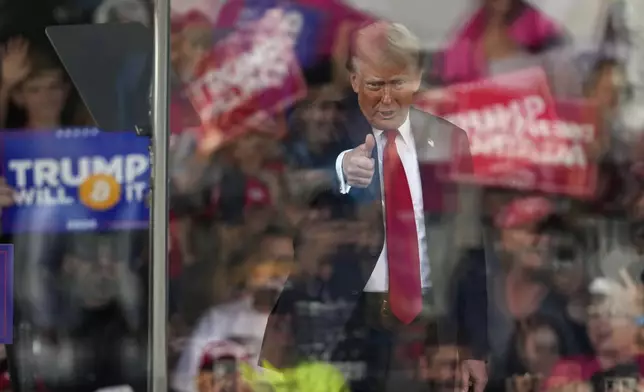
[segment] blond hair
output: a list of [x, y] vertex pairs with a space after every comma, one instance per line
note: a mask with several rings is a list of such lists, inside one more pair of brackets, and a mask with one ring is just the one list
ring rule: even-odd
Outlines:
[[421, 68], [422, 64], [422, 53], [420, 41], [407, 27], [399, 23], [383, 22], [382, 21], [367, 25], [357, 30], [354, 37], [347, 65], [349, 71], [356, 72], [360, 57], [366, 56], [369, 57], [377, 56], [378, 60], [397, 65], [410, 66]]

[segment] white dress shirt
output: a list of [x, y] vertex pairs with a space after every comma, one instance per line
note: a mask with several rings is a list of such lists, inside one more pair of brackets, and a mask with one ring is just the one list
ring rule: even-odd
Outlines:
[[[417, 155], [413, 135], [411, 131], [409, 116], [399, 129], [399, 134], [396, 139], [397, 150], [402, 162], [409, 185], [413, 206], [417, 232], [420, 261], [421, 288], [429, 288], [431, 285], [429, 277], [430, 268], [427, 251], [426, 232], [424, 218], [423, 197]], [[370, 278], [364, 288], [364, 292], [388, 292], [387, 242], [385, 237], [383, 248]], [[378, 168], [381, 179], [383, 171], [383, 151], [388, 139], [382, 130], [373, 129], [378, 153]], [[341, 194], [348, 194], [352, 187], [346, 184], [342, 168], [342, 161], [347, 151], [340, 153], [336, 161], [336, 170], [340, 185]], [[385, 208], [383, 182], [381, 180], [381, 191], [383, 203], [383, 209]]]

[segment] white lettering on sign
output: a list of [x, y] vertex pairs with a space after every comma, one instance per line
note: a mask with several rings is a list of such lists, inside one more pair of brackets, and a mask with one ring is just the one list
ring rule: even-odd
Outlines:
[[[100, 156], [87, 156], [76, 158], [62, 158], [18, 159], [9, 161], [7, 169], [12, 172], [15, 179], [16, 201], [17, 205], [43, 205], [47, 206], [62, 205], [70, 205], [75, 203], [75, 196], [68, 194], [67, 188], [78, 188], [90, 175], [104, 174], [112, 178], [115, 182], [123, 187], [125, 199], [131, 202], [143, 200], [147, 186], [147, 178], [141, 178], [147, 171], [149, 167], [149, 156], [142, 154], [130, 154], [126, 155], [116, 155], [108, 159]], [[104, 201], [110, 197], [112, 190], [106, 182], [96, 181], [89, 195], [97, 202]]]
[[[303, 22], [301, 14], [295, 11], [287, 12], [270, 12], [257, 24], [252, 47], [250, 51], [245, 52], [216, 68], [212, 68], [189, 86], [188, 91], [196, 107], [202, 120], [206, 122], [241, 105], [259, 92], [271, 88], [278, 87], [284, 83], [289, 73], [291, 64], [295, 62], [293, 47], [301, 30]], [[239, 37], [233, 37], [221, 42], [224, 46], [229, 43], [232, 48]]]
[[509, 138], [504, 135], [494, 135], [488, 136], [472, 135], [470, 139], [471, 151], [472, 156], [482, 155], [521, 159], [526, 158], [535, 163], [546, 165], [559, 165], [569, 167], [579, 166], [584, 167], [588, 164], [584, 148], [580, 145], [567, 145], [555, 141], [541, 140], [537, 143], [531, 140], [525, 139]]
[[525, 123], [537, 120], [545, 111], [545, 103], [540, 96], [529, 96], [519, 100], [514, 100], [505, 105], [499, 104], [492, 105], [479, 110], [474, 110], [450, 115], [447, 119], [463, 128], [467, 131], [486, 132], [494, 132], [514, 130], [520, 132], [525, 131]]
[[504, 104], [491, 105], [478, 110], [471, 110], [450, 115], [445, 118], [465, 130], [469, 137], [472, 156], [480, 155], [493, 157], [525, 159], [538, 164], [571, 167], [585, 167], [589, 164], [584, 147], [595, 140], [595, 124], [574, 123], [540, 118], [545, 114], [546, 105], [542, 97], [533, 95]]

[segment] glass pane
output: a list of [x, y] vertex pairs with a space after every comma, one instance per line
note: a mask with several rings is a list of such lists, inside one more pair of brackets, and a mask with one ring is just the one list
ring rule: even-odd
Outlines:
[[[170, 208], [168, 270], [168, 383], [172, 391], [453, 391], [471, 383], [474, 391], [636, 390], [642, 375], [642, 153], [640, 5], [637, 1], [566, 0], [542, 2], [524, 0], [428, 2], [410, 1], [247, 1], [203, 2], [173, 0], [170, 33]], [[60, 65], [50, 60], [44, 27], [57, 23], [151, 22], [149, 5], [133, 0], [26, 2], [0, 1], [0, 36], [4, 43], [0, 106], [3, 176], [16, 195], [0, 185], [4, 242], [14, 244], [14, 345], [7, 345], [0, 367], [20, 390], [93, 390], [124, 385], [136, 391], [148, 389], [147, 344], [149, 337], [150, 244], [140, 202], [148, 176], [147, 139], [123, 136], [146, 117], [151, 48], [122, 25], [102, 42], [78, 29], [61, 42], [78, 55]], [[111, 154], [122, 148], [130, 153], [119, 164]]]
[[639, 50], [634, 43], [639, 27], [635, 1], [602, 2], [458, 1], [446, 3], [407, 1], [321, 1], [257, 2], [233, 0], [216, 4], [173, 2], [172, 62], [177, 78], [171, 105], [173, 210], [170, 267], [171, 386], [178, 391], [235, 390], [314, 390], [395, 391], [407, 389], [452, 391], [470, 384], [476, 390], [536, 391], [578, 386], [606, 390], [637, 385], [641, 372], [641, 117], [637, 113], [640, 92]]
[[140, 24], [90, 25], [95, 22], [149, 22], [152, 18], [147, 4], [136, 1], [110, 5], [104, 2], [35, 2], [27, 15], [21, 11], [19, 2], [5, 2], [12, 24], [3, 26], [2, 74], [0, 108], [2, 151], [2, 242], [14, 245], [14, 325], [13, 344], [4, 346], [2, 362], [2, 390], [25, 391], [49, 391], [148, 390], [148, 243], [149, 209], [147, 205], [150, 172], [149, 139], [137, 136], [133, 129], [140, 119], [148, 117], [150, 70], [145, 67], [152, 57], [151, 32]]

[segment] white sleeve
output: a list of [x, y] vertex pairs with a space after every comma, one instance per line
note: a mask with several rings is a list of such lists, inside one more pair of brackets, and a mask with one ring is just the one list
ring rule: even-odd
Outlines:
[[214, 312], [203, 317], [187, 343], [181, 355], [171, 380], [171, 385], [176, 391], [183, 392], [197, 392], [196, 383], [197, 377], [199, 373], [200, 360], [204, 349], [210, 341], [217, 340], [218, 337], [213, 324]]
[[345, 150], [339, 154], [336, 160], [336, 173], [340, 186], [340, 191], [343, 195], [349, 193], [351, 186], [346, 183], [345, 180], [342, 165], [345, 154], [352, 150]]

